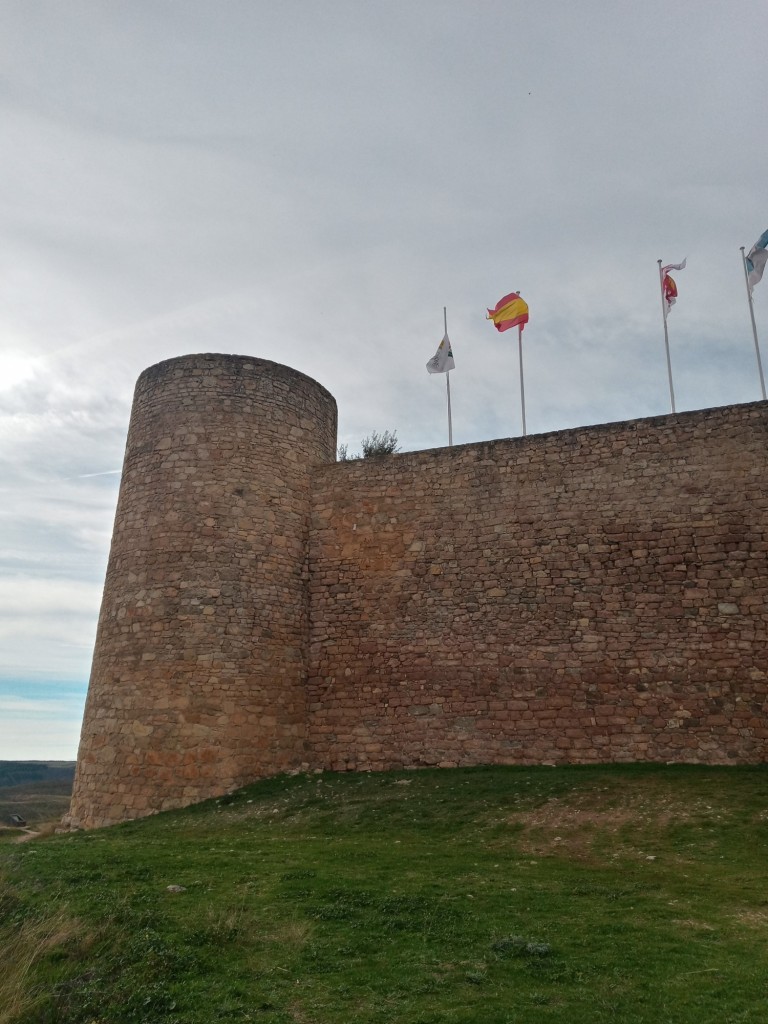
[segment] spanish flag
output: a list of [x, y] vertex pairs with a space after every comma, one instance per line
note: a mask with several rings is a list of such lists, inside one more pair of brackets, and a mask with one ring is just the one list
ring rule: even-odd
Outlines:
[[529, 321], [529, 312], [527, 303], [521, 297], [518, 291], [505, 296], [498, 301], [494, 309], [488, 309], [486, 319], [492, 320], [496, 328], [500, 332], [519, 325], [521, 329]]

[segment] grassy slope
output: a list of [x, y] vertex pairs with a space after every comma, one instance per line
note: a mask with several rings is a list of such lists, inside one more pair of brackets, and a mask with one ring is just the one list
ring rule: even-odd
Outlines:
[[[765, 768], [615, 767], [601, 768], [509, 768], [283, 777], [259, 783], [225, 800], [100, 831], [0, 847], [0, 943], [7, 966], [0, 980], [0, 1021], [18, 1024], [239, 1021], [384, 1024], [524, 1024], [608, 1024], [764, 1024], [768, 994], [768, 772]], [[176, 895], [166, 891], [172, 883], [186, 888]]]

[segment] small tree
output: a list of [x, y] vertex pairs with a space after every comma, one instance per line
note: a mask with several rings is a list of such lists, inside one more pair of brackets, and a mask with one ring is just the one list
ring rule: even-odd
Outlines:
[[400, 450], [397, 439], [396, 430], [391, 432], [387, 430], [381, 435], [374, 431], [371, 435], [361, 441], [363, 458], [394, 454]]
[[386, 430], [382, 435], [375, 431], [370, 435], [364, 438], [361, 443], [362, 447], [362, 456], [360, 453], [350, 454], [348, 444], [338, 445], [337, 455], [339, 461], [350, 461], [355, 459], [394, 454], [400, 450], [397, 439], [396, 431], [390, 431]]

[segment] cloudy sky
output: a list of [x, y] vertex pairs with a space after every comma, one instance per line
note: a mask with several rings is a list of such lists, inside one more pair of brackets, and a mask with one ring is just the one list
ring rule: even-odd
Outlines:
[[[75, 758], [133, 388], [139, 372], [160, 359], [200, 351], [252, 354], [284, 362], [318, 379], [339, 401], [340, 439], [354, 449], [371, 430], [395, 429], [405, 451], [446, 444], [445, 378], [424, 369], [442, 337], [444, 305], [457, 366], [451, 378], [455, 443], [518, 435], [521, 431], [516, 331], [498, 334], [483, 317], [501, 295], [519, 288], [532, 311], [523, 339], [528, 433], [665, 413], [670, 407], [656, 260], [689, 263], [677, 277], [680, 297], [668, 321], [677, 410], [758, 400], [760, 393], [740, 252], [768, 228], [764, 72], [768, 9], [764, 2], [624, 0], [325, 0], [0, 0], [0, 758]], [[768, 283], [755, 288], [755, 315], [768, 340]]]

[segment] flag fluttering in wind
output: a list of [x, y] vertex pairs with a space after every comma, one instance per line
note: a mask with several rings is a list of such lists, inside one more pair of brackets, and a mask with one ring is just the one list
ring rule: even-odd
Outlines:
[[686, 268], [687, 257], [681, 263], [662, 266], [662, 260], [657, 260], [658, 268], [663, 319], [664, 337], [671, 406], [672, 413], [676, 412], [670, 353], [667, 320], [671, 307], [675, 304], [678, 292], [676, 284], [669, 274], [671, 270], [679, 271]]
[[763, 372], [753, 302], [753, 287], [761, 280], [768, 258], [768, 230], [766, 229], [745, 257], [744, 247], [741, 247], [741, 252], [748, 298], [748, 302], [762, 396], [764, 402], [767, 396], [765, 378]]
[[673, 278], [669, 275], [669, 271], [673, 270], [678, 271], [686, 268], [687, 257], [680, 264], [672, 264], [662, 267], [662, 289], [665, 307], [665, 314], [668, 315], [677, 298], [678, 293], [677, 286]]
[[522, 334], [524, 326], [529, 321], [529, 308], [517, 290], [501, 298], [493, 309], [488, 308], [486, 319], [490, 319], [499, 332], [518, 326], [518, 348], [520, 371], [521, 410], [522, 418], [522, 434], [526, 435], [525, 401], [523, 373]]
[[486, 319], [492, 320], [497, 330], [501, 332], [519, 325], [521, 329], [529, 321], [529, 308], [527, 304], [520, 296], [518, 291], [505, 296], [498, 301], [494, 309], [488, 309]]
[[662, 286], [667, 315], [676, 301], [678, 293], [677, 286], [673, 278], [665, 273]]
[[746, 257], [747, 280], [750, 297], [751, 296], [754, 285], [760, 282], [765, 266], [768, 261], [768, 229], [759, 238]]
[[446, 333], [441, 341], [436, 353], [426, 364], [427, 371], [431, 374], [447, 372], [455, 368], [455, 364], [451, 346], [447, 333]]

